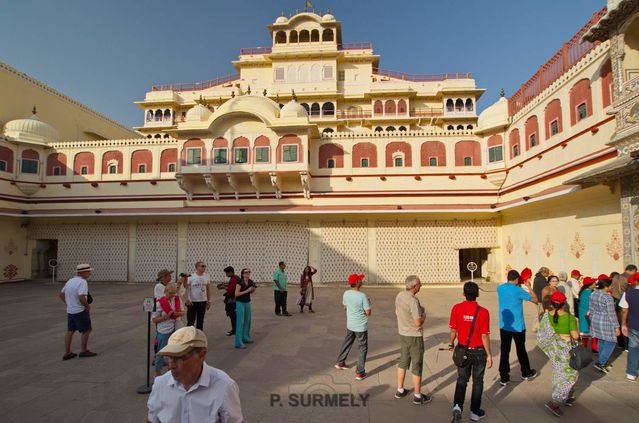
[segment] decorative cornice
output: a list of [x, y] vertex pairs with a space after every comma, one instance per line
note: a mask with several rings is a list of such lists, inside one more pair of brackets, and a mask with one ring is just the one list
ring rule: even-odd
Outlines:
[[590, 28], [582, 38], [583, 40], [591, 42], [608, 40], [614, 35], [625, 22], [626, 20], [639, 11], [639, 0], [621, 0], [617, 7], [608, 11], [604, 17], [595, 25]]

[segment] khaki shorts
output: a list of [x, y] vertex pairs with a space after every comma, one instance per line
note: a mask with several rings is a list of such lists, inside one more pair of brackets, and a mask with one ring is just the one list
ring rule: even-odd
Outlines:
[[412, 374], [421, 377], [423, 368], [424, 344], [423, 336], [418, 337], [404, 336], [400, 335], [401, 347], [401, 354], [398, 366], [399, 368], [406, 369], [412, 364], [411, 370]]

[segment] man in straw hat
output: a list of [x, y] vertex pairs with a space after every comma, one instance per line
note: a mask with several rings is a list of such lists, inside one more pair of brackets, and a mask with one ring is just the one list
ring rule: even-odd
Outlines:
[[205, 363], [208, 345], [205, 333], [191, 325], [178, 330], [171, 335], [166, 346], [157, 353], [168, 358], [170, 371], [155, 379], [150, 397], [147, 404], [148, 408], [147, 422], [206, 422], [211, 421], [229, 423], [241, 423], [243, 419], [238, 386], [226, 373]]
[[90, 351], [87, 346], [88, 341], [92, 328], [90, 316], [90, 305], [88, 301], [88, 287], [87, 278], [91, 276], [93, 269], [90, 264], [79, 264], [76, 268], [76, 276], [70, 279], [66, 282], [59, 295], [60, 299], [66, 304], [67, 314], [67, 331], [65, 335], [65, 353], [62, 359], [66, 361], [77, 356], [71, 349], [72, 338], [76, 330], [81, 333], [81, 348], [80, 357], [93, 357], [98, 354]]
[[173, 271], [166, 269], [162, 269], [164, 270], [159, 271], [157, 275], [156, 281], [157, 283], [154, 288], [154, 296], [156, 301], [164, 295], [164, 290], [166, 285], [171, 282]]

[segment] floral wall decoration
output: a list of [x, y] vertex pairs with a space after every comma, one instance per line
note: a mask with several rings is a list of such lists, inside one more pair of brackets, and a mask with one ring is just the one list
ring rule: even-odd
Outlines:
[[509, 253], [507, 254], [512, 254], [512, 252], [514, 248], [513, 243], [510, 236], [508, 236], [508, 240], [506, 244], [506, 251]]
[[14, 265], [12, 264], [8, 264], [4, 269], [3, 274], [6, 279], [13, 279], [17, 276], [18, 272], [18, 268]]
[[554, 246], [551, 241], [549, 236], [547, 236], [545, 241], [543, 245], [542, 246], [542, 250], [544, 253], [546, 257], [550, 257], [554, 251]]
[[528, 255], [530, 251], [531, 247], [531, 245], [527, 238], [525, 239], [522, 245], [522, 248], [525, 255]]
[[12, 255], [18, 250], [18, 246], [17, 246], [12, 238], [9, 238], [9, 240], [7, 244], [4, 248], [4, 251], [9, 254], [7, 255]]
[[579, 232], [576, 232], [575, 235], [573, 242], [570, 244], [570, 248], [573, 255], [578, 259], [582, 256], [585, 250], [585, 245], [581, 238]]
[[623, 252], [623, 247], [617, 230], [613, 230], [611, 237], [610, 242], [606, 244], [607, 253], [616, 261], [620, 258]]

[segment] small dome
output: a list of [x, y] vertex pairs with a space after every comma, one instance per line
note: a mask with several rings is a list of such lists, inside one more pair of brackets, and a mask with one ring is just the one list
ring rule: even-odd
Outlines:
[[186, 118], [186, 122], [202, 122], [207, 120], [213, 114], [208, 108], [199, 103], [187, 111]]
[[336, 19], [332, 14], [328, 13], [322, 17], [322, 21], [327, 22], [332, 22], [336, 21]]
[[17, 139], [27, 139], [45, 142], [59, 141], [60, 136], [57, 130], [52, 126], [40, 120], [34, 111], [33, 115], [29, 118], [13, 120], [6, 123], [4, 127], [4, 134]]
[[508, 125], [508, 101], [505, 97], [501, 97], [498, 101], [484, 110], [480, 115], [478, 119], [477, 129], [481, 131], [491, 130], [491, 129]]
[[280, 111], [280, 118], [295, 118], [308, 117], [308, 114], [305, 108], [294, 100], [291, 101], [284, 105]]
[[284, 16], [280, 16], [276, 19], [275, 23], [278, 24], [284, 24], [288, 22], [288, 19]]

